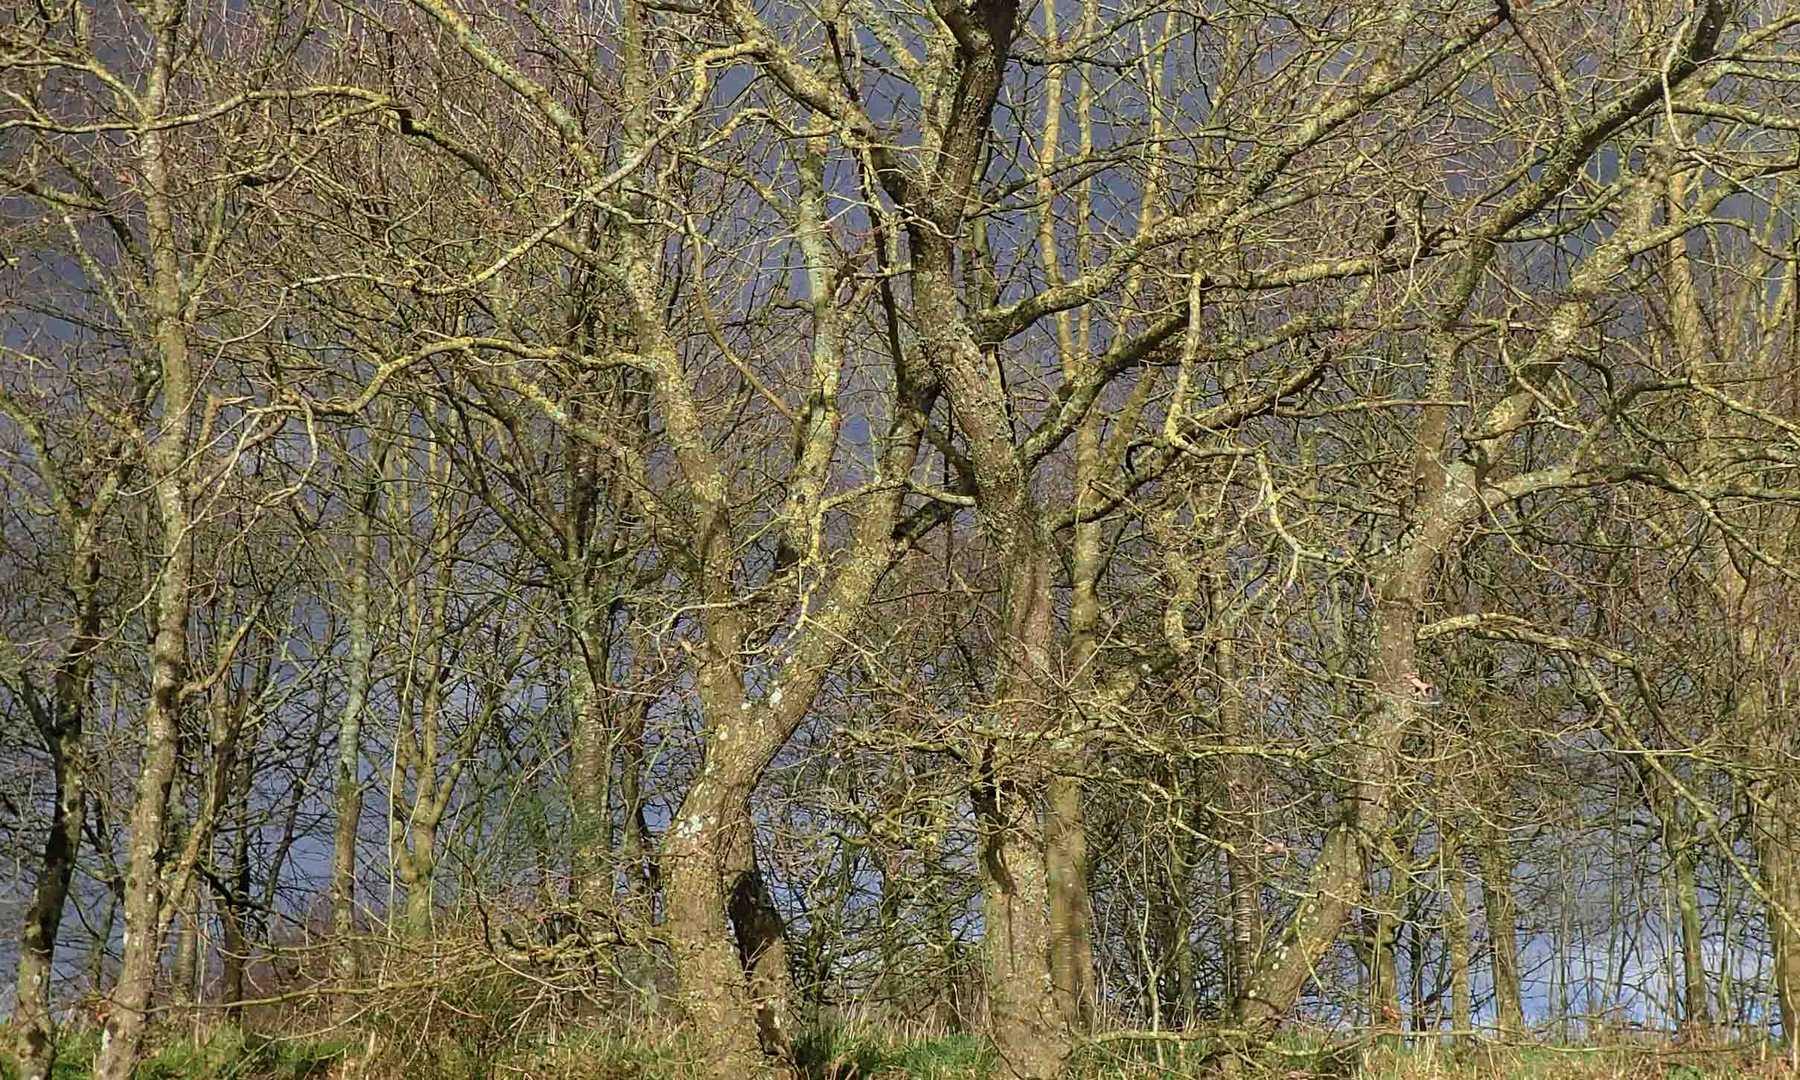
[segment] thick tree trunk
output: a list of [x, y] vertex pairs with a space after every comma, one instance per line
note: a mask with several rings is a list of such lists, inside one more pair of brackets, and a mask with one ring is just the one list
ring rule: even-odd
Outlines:
[[[997, 1053], [1019, 1077], [1053, 1076], [1072, 1049], [1049, 953], [1053, 938], [1044, 818], [1052, 765], [1040, 743], [1055, 725], [1051, 710], [1055, 627], [1052, 592], [1052, 546], [1030, 488], [1028, 465], [1015, 449], [1008, 401], [992, 359], [978, 346], [963, 319], [954, 282], [951, 236], [959, 235], [959, 209], [933, 227], [912, 227], [913, 296], [923, 336], [922, 349], [937, 371], [967, 441], [974, 471], [978, 515], [992, 542], [1001, 577], [993, 719], [997, 734], [984, 749], [986, 773], [974, 794], [979, 819], [991, 1020]], [[1004, 43], [997, 56], [979, 57], [981, 64], [1005, 63]], [[1074, 880], [1074, 867], [1058, 868], [1063, 882]], [[990, 108], [994, 88], [983, 83], [982, 97]], [[978, 76], [998, 80], [998, 68]]]
[[1048, 781], [1045, 814], [1045, 858], [1050, 920], [1049, 956], [1056, 999], [1066, 1023], [1075, 1030], [1086, 1030], [1094, 1023], [1094, 961], [1090, 925], [1090, 901], [1087, 885], [1088, 862], [1086, 836], [1080, 781], [1075, 777], [1059, 774]]
[[427, 939], [432, 935], [435, 904], [437, 857], [436, 846], [436, 826], [433, 822], [414, 820], [408, 824], [408, 844], [406, 857], [399, 867], [399, 877], [406, 890], [403, 923], [403, 933], [414, 941]]
[[665, 882], [666, 928], [677, 973], [680, 1002], [700, 1040], [704, 1076], [774, 1076], [791, 1050], [790, 992], [779, 920], [770, 906], [755, 867], [747, 785], [740, 780], [745, 764], [716, 749], [710, 754], [665, 837], [661, 862]]
[[1046, 915], [1050, 886], [1045, 868], [1039, 802], [1027, 785], [1002, 783], [977, 794], [984, 901], [984, 929], [992, 1036], [1005, 1068], [1020, 1078], [1042, 1078], [1057, 1075], [1068, 1054], [1068, 1037], [1047, 959], [1052, 930]]
[[792, 1055], [792, 1040], [799, 1034], [795, 1011], [795, 990], [787, 954], [785, 926], [755, 859], [754, 823], [746, 803], [730, 836], [724, 876], [728, 912], [758, 1025], [759, 1039], [766, 1053], [784, 1060]]

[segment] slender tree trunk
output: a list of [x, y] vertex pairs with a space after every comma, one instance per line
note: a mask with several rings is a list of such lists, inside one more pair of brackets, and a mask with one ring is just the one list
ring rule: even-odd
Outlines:
[[582, 907], [602, 911], [610, 907], [613, 894], [611, 853], [612, 841], [612, 814], [610, 804], [611, 746], [605, 694], [606, 640], [599, 627], [600, 614], [585, 584], [578, 586], [571, 605], [574, 651], [569, 660], [572, 732], [569, 783], [574, 864], [572, 892]]
[[1506, 1040], [1521, 1037], [1525, 1029], [1517, 941], [1517, 910], [1512, 884], [1513, 862], [1502, 838], [1490, 835], [1484, 837], [1477, 850], [1484, 910], [1489, 933], [1492, 979], [1498, 1033]]
[[[1086, 827], [1079, 771], [1085, 763], [1084, 753], [1064, 755], [1065, 764], [1047, 781], [1044, 817], [1044, 838], [1050, 924], [1049, 955], [1054, 992], [1065, 1023], [1076, 1032], [1088, 1030], [1094, 1021], [1095, 993]], [[1100, 522], [1079, 520], [1074, 527], [1071, 561], [1072, 590], [1069, 655], [1071, 690], [1077, 698], [1094, 686], [1101, 612], [1098, 585], [1104, 563]], [[1101, 468], [1100, 417], [1096, 410], [1076, 431], [1076, 484], [1082, 493], [1097, 489]]]
[[85, 805], [86, 770], [81, 741], [82, 724], [79, 714], [60, 714], [47, 740], [51, 757], [54, 801], [49, 831], [46, 836], [39, 871], [19, 942], [16, 1003], [12, 1020], [13, 1045], [23, 1080], [45, 1080], [55, 1062], [55, 1028], [50, 1011], [50, 992], [57, 938], [80, 845]]
[[[1326, 836], [1304, 897], [1281, 945], [1263, 964], [1239, 1013], [1251, 1041], [1265, 1039], [1296, 1002], [1309, 973], [1329, 949], [1359, 897], [1367, 856], [1358, 837], [1378, 837], [1387, 827], [1401, 770], [1403, 742], [1413, 725], [1420, 696], [1431, 691], [1417, 667], [1420, 621], [1440, 560], [1453, 554], [1457, 533], [1491, 504], [1478, 493], [1490, 471], [1504, 460], [1513, 440], [1537, 412], [1541, 392], [1528, 382], [1565, 360], [1590, 322], [1593, 303], [1637, 255], [1633, 245], [1650, 235], [1656, 205], [1650, 176], [1633, 176], [1621, 227], [1576, 263], [1563, 296], [1517, 369], [1528, 383], [1512, 390], [1464, 432], [1462, 448], [1454, 458], [1446, 457], [1447, 407], [1435, 404], [1423, 408], [1415, 435], [1413, 491], [1394, 553], [1375, 569], [1373, 693], [1357, 735], [1348, 802], [1341, 823]], [[1676, 82], [1693, 74], [1718, 43], [1724, 12], [1711, 2], [1701, 16], [1686, 21], [1672, 46], [1670, 74], [1658, 83], [1641, 82], [1619, 110], [1585, 134], [1575, 131], [1541, 174], [1476, 228], [1447, 300], [1441, 305], [1425, 342], [1431, 365], [1431, 398], [1450, 398], [1467, 311], [1504, 232], [1554, 197], [1611, 131], [1665, 96]], [[1565, 473], [1567, 466], [1538, 473], [1532, 479], [1550, 483]]]
[[1452, 1003], [1451, 1026], [1457, 1042], [1465, 1041], [1473, 1027], [1474, 1010], [1473, 1005], [1472, 950], [1468, 896], [1468, 875], [1463, 865], [1461, 851], [1452, 835], [1444, 839], [1443, 858], [1445, 901], [1445, 932], [1451, 983]]
[[[1800, 1056], [1800, 782], [1793, 759], [1777, 750], [1761, 753], [1762, 778], [1751, 786], [1752, 816], [1761, 881], [1767, 900], [1763, 913], [1772, 948], [1774, 1003], [1780, 1018], [1783, 1038], [1792, 1053]], [[1767, 721], [1764, 704], [1759, 700], [1740, 708], [1755, 730]], [[1789, 738], [1783, 733], [1776, 745]]]
[[[1260, 852], [1264, 839], [1261, 834], [1262, 781], [1260, 763], [1250, 754], [1227, 755], [1220, 763], [1227, 813], [1220, 824], [1228, 841], [1225, 858], [1230, 914], [1230, 945], [1227, 955], [1227, 976], [1233, 1008], [1249, 984], [1263, 946], [1264, 923], [1261, 899], [1262, 877]], [[1218, 681], [1220, 734], [1228, 744], [1246, 748], [1252, 737], [1243, 710], [1243, 692], [1236, 663], [1236, 644], [1227, 629], [1214, 642], [1214, 661]], [[1211, 608], [1216, 613], [1224, 610], [1225, 598], [1222, 583], [1215, 580]]]
[[627, 909], [634, 917], [648, 921], [653, 915], [660, 878], [655, 859], [653, 837], [648, 823], [644, 790], [645, 751], [644, 744], [648, 699], [628, 704], [621, 726], [620, 802], [623, 820], [623, 833], [620, 849], [620, 860], [625, 872], [625, 903]]
[[[220, 995], [224, 1006], [223, 1013], [227, 1023], [241, 1023], [243, 1016], [242, 1002], [246, 997], [250, 949], [246, 907], [251, 884], [251, 869], [249, 855], [249, 831], [242, 813], [232, 840], [230, 865], [222, 887], [215, 892], [221, 923], [221, 974]], [[246, 763], [237, 793], [237, 804], [241, 808], [247, 805], [255, 770], [252, 763]]]
[[1370, 914], [1370, 1010], [1374, 1030], [1379, 1033], [1378, 1044], [1392, 1048], [1399, 1046], [1403, 1015], [1401, 1009], [1399, 976], [1398, 971], [1400, 923], [1397, 913], [1389, 908], [1389, 903], [1395, 894], [1391, 890], [1383, 898], [1383, 906]]
[[175, 947], [170, 978], [170, 999], [169, 1018], [186, 1029], [190, 1038], [197, 1034], [199, 1016], [197, 1007], [200, 997], [197, 976], [200, 964], [201, 939], [200, 908], [197, 895], [191, 895], [178, 917], [179, 930], [175, 935]]
[[183, 289], [170, 193], [175, 189], [165, 155], [166, 132], [159, 126], [178, 47], [178, 30], [185, 6], [175, 0], [161, 0], [150, 9], [152, 60], [142, 95], [143, 122], [137, 137], [143, 186], [150, 267], [149, 311], [161, 376], [162, 409], [146, 452], [162, 548], [154, 594], [154, 629], [150, 661], [150, 693], [143, 720], [143, 751], [130, 820], [124, 904], [125, 926], [119, 972], [110, 997], [107, 1020], [94, 1070], [96, 1080], [127, 1080], [138, 1063], [163, 942], [164, 918], [163, 846], [170, 793], [177, 767], [180, 739], [177, 720], [188, 663], [187, 626], [193, 549], [188, 504], [189, 424], [194, 392], [183, 315]]
[[124, 1080], [132, 1073], [138, 1058], [162, 949], [163, 902], [162, 853], [169, 797], [177, 766], [179, 735], [176, 720], [186, 668], [186, 620], [188, 612], [188, 548], [185, 494], [172, 476], [157, 483], [167, 553], [157, 591], [157, 628], [152, 648], [152, 690], [144, 721], [144, 749], [130, 823], [124, 904], [125, 932], [121, 949], [120, 970], [111, 994], [108, 1019], [94, 1073], [99, 1080]]
[[1398, 953], [1399, 923], [1392, 913], [1381, 908], [1367, 912], [1369, 1008], [1372, 1029], [1378, 1033], [1377, 1044], [1391, 1046], [1400, 1026], [1401, 1016], [1399, 1004]]
[[[1689, 831], [1679, 839], [1672, 855], [1672, 869], [1681, 928], [1684, 1024], [1690, 1035], [1703, 1035], [1711, 1026], [1710, 998], [1703, 956], [1704, 933], [1697, 878], [1696, 837]], [[1683, 823], [1691, 831], [1695, 826], [1691, 823]]]
[[[362, 776], [361, 726], [371, 684], [373, 648], [370, 601], [373, 552], [374, 520], [379, 504], [379, 479], [385, 466], [380, 459], [368, 463], [369, 473], [365, 480], [355, 538], [348, 567], [349, 610], [345, 702], [339, 719], [335, 768], [333, 853], [330, 876], [332, 976], [342, 987], [349, 987], [358, 977], [354, 891], [359, 838], [364, 799]], [[342, 1018], [353, 1008], [354, 1000], [347, 994], [339, 996], [334, 1006]]]
[[[1800, 859], [1796, 859], [1791, 816], [1786, 818], [1788, 835], [1785, 844], [1766, 842], [1763, 858], [1765, 886], [1784, 910], [1776, 910], [1772, 904], [1767, 914], [1770, 935], [1773, 941], [1774, 994], [1784, 1040], [1791, 1050], [1800, 1046], [1800, 928], [1794, 924], [1800, 914]], [[1800, 806], [1789, 800], [1790, 814], [1800, 813]]]
[[47, 707], [33, 704], [34, 715], [50, 756], [53, 788], [52, 816], [21, 933], [12, 1032], [14, 1049], [23, 1080], [42, 1080], [50, 1074], [55, 1058], [55, 1028], [50, 1011], [50, 993], [58, 935], [80, 846], [86, 808], [87, 765], [83, 740], [92, 682], [92, 652], [99, 640], [99, 611], [95, 602], [100, 566], [94, 544], [95, 515], [111, 502], [111, 477], [84, 515], [78, 517], [71, 505], [64, 514], [72, 545], [69, 580], [74, 598], [75, 623], [67, 650], [52, 677], [52, 696]]
[[[1450, 528], [1441, 508], [1429, 510], [1423, 537], [1405, 551], [1378, 592], [1376, 619], [1375, 701], [1355, 761], [1343, 821], [1328, 833], [1312, 871], [1312, 879], [1280, 945], [1263, 963], [1239, 1004], [1238, 1019], [1252, 1041], [1264, 1040], [1297, 999], [1307, 979], [1331, 948], [1352, 910], [1360, 903], [1369, 861], [1362, 837], [1379, 837], [1387, 831], [1400, 774], [1400, 744], [1413, 719], [1420, 690], [1416, 667], [1416, 631], [1423, 602], [1426, 577]], [[1428, 434], [1420, 436], [1422, 448], [1436, 445]]]

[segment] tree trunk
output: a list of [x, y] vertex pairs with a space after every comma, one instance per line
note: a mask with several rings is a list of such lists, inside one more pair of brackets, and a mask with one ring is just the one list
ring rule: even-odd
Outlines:
[[1696, 837], [1690, 832], [1682, 836], [1672, 854], [1672, 867], [1681, 931], [1683, 990], [1683, 1024], [1690, 1036], [1703, 1034], [1711, 1026], [1710, 999], [1703, 957], [1704, 934], [1697, 879]]
[[[349, 566], [349, 621], [345, 703], [339, 721], [335, 775], [333, 852], [330, 875], [332, 976], [345, 989], [358, 978], [354, 889], [359, 838], [364, 799], [361, 771], [361, 725], [372, 680], [373, 643], [370, 622], [370, 578], [372, 571], [374, 520], [378, 507], [380, 475], [385, 465], [379, 459], [369, 463]], [[341, 1019], [353, 1008], [353, 999], [346, 994], [339, 996], [334, 1005]]]
[[144, 720], [144, 748], [130, 822], [124, 904], [125, 925], [119, 972], [112, 991], [101, 1049], [95, 1065], [96, 1080], [126, 1080], [136, 1067], [162, 950], [163, 909], [162, 852], [169, 797], [177, 767], [179, 736], [176, 719], [186, 667], [186, 637], [188, 561], [185, 495], [172, 479], [158, 481], [165, 544], [169, 545], [157, 592], [157, 629], [153, 644], [151, 696]]
[[[753, 844], [745, 785], [733, 782], [723, 749], [713, 749], [665, 837], [661, 861], [666, 893], [666, 928], [677, 974], [679, 1000], [700, 1039], [703, 1075], [752, 1077], [776, 1074], [775, 1059], [787, 1055], [793, 1033], [785, 1026], [782, 1010], [786, 1000], [785, 952], [771, 940], [779, 938], [779, 927], [763, 920], [753, 855], [746, 866], [744, 854]], [[740, 920], [737, 948], [727, 920]]]
[[1056, 999], [1066, 1023], [1075, 1031], [1090, 1029], [1094, 1018], [1093, 953], [1089, 923], [1090, 901], [1087, 885], [1088, 862], [1080, 780], [1074, 776], [1058, 775], [1048, 780], [1045, 819], [1045, 856], [1050, 922], [1049, 954]]
[[1512, 883], [1513, 862], [1502, 838], [1489, 834], [1484, 837], [1477, 850], [1484, 910], [1489, 933], [1493, 990], [1498, 1034], [1504, 1039], [1517, 1039], [1525, 1031], [1517, 940], [1517, 915]]
[[1013, 1075], [1034, 1079], [1057, 1075], [1068, 1054], [1068, 1038], [1047, 959], [1052, 930], [1045, 913], [1050, 900], [1037, 800], [1024, 784], [996, 785], [977, 795], [984, 902], [984, 931], [992, 1033], [998, 1055]]
[[795, 992], [786, 947], [785, 926], [755, 859], [754, 823], [746, 803], [735, 828], [731, 830], [724, 877], [727, 896], [727, 908], [752, 1003], [756, 1013], [760, 1041], [766, 1053], [784, 1059], [792, 1056], [792, 1040], [798, 1033], [795, 1011]]
[[1463, 865], [1461, 852], [1454, 839], [1446, 836], [1444, 852], [1445, 928], [1452, 996], [1451, 1025], [1455, 1041], [1464, 1041], [1473, 1027], [1474, 1008], [1473, 1004], [1472, 949], [1468, 900], [1468, 875]]
[[[242, 1002], [247, 995], [247, 979], [249, 963], [249, 937], [246, 924], [247, 913], [245, 909], [251, 883], [248, 836], [248, 829], [241, 818], [232, 845], [232, 860], [224, 886], [215, 892], [221, 923], [221, 977], [220, 994], [223, 1004], [223, 1015], [228, 1023], [241, 1023], [243, 1016]], [[245, 806], [248, 800], [247, 786], [254, 770], [246, 766], [244, 774], [246, 781], [239, 788], [239, 806]]]
[[612, 814], [610, 804], [611, 752], [605, 695], [606, 641], [598, 629], [599, 615], [584, 585], [577, 588], [571, 607], [574, 650], [568, 661], [571, 697], [571, 752], [569, 784], [571, 807], [573, 864], [572, 893], [582, 907], [598, 911], [610, 909], [613, 893], [611, 853], [612, 839]]
[[620, 862], [624, 869], [624, 903], [629, 916], [647, 922], [653, 915], [660, 878], [654, 853], [653, 837], [646, 814], [644, 787], [646, 715], [649, 703], [647, 699], [628, 704], [619, 735], [622, 746], [620, 773], [620, 798], [623, 834], [620, 846]]
[[1792, 1053], [1800, 1054], [1800, 796], [1800, 779], [1793, 774], [1793, 762], [1780, 753], [1762, 754], [1767, 777], [1752, 786], [1752, 810], [1761, 882], [1767, 898], [1764, 916], [1772, 946], [1774, 1003], [1780, 1018], [1783, 1038]]
[[[1227, 979], [1234, 1012], [1239, 998], [1249, 985], [1263, 946], [1264, 923], [1261, 899], [1262, 880], [1260, 850], [1264, 842], [1260, 824], [1263, 790], [1260, 761], [1250, 754], [1229, 754], [1220, 763], [1225, 796], [1225, 819], [1219, 823], [1227, 841], [1225, 861], [1230, 913], [1230, 943], [1227, 955]], [[1247, 726], [1236, 660], [1236, 644], [1228, 630], [1218, 635], [1214, 645], [1214, 662], [1217, 673], [1220, 733], [1229, 745], [1250, 746], [1253, 735]], [[1215, 580], [1211, 608], [1216, 613], [1223, 610], [1226, 600], [1223, 582]]]
[[84, 816], [86, 771], [81, 742], [82, 723], [79, 714], [58, 718], [47, 741], [52, 763], [54, 804], [38, 875], [19, 942], [16, 1003], [12, 1020], [14, 1049], [23, 1080], [46, 1080], [55, 1061], [55, 1029], [50, 1008], [50, 992], [57, 938], [79, 849]]
[[163, 944], [164, 884], [161, 878], [163, 846], [169, 798], [178, 763], [179, 744], [178, 715], [187, 668], [187, 633], [193, 548], [188, 503], [189, 423], [194, 393], [183, 315], [183, 289], [171, 197], [174, 188], [165, 155], [165, 131], [159, 125], [175, 63], [182, 5], [175, 0], [160, 0], [152, 9], [153, 37], [151, 63], [142, 95], [143, 121], [137, 136], [150, 264], [148, 305], [161, 377], [162, 410], [145, 454], [157, 511], [162, 553], [154, 596], [154, 630], [150, 661], [150, 693], [143, 720], [143, 750], [130, 819], [120, 969], [110, 996], [107, 1020], [94, 1070], [95, 1080], [126, 1080], [137, 1066]]
[[[1010, 407], [993, 360], [977, 343], [963, 320], [954, 281], [952, 237], [959, 234], [959, 211], [934, 227], [911, 227], [909, 234], [913, 260], [913, 295], [922, 335], [922, 351], [935, 366], [970, 448], [979, 519], [992, 540], [1001, 579], [993, 723], [998, 733], [984, 749], [986, 773], [974, 794], [979, 822], [991, 1017], [997, 1053], [1018, 1076], [1030, 1078], [1054, 1075], [1072, 1049], [1049, 953], [1053, 938], [1044, 818], [1053, 763], [1040, 745], [1055, 723], [1050, 709], [1055, 627], [1052, 592], [1053, 550], [1030, 489], [1028, 465], [1014, 447]], [[1004, 45], [998, 56], [983, 57], [981, 62], [1005, 64]], [[1075, 868], [1060, 868], [1061, 881], [1073, 881]], [[991, 108], [993, 86], [979, 92]]]
[[84, 517], [78, 518], [70, 505], [64, 515], [72, 546], [69, 582], [74, 598], [75, 623], [69, 645], [52, 677], [52, 696], [47, 707], [28, 701], [50, 757], [53, 789], [52, 818], [44, 842], [39, 871], [21, 932], [12, 1031], [15, 1055], [24, 1080], [45, 1080], [54, 1066], [56, 1044], [50, 992], [58, 936], [81, 843], [86, 807], [87, 764], [83, 739], [92, 681], [92, 652], [99, 641], [100, 623], [95, 594], [99, 577], [99, 562], [94, 545], [95, 515], [109, 503], [117, 482], [110, 475]]
[[[1382, 908], [1372, 912], [1370, 920], [1370, 1007], [1373, 1029], [1378, 1033], [1377, 1044], [1393, 1048], [1399, 1045], [1402, 1020], [1398, 971], [1400, 923], [1397, 914], [1384, 903]], [[1390, 891], [1383, 901], [1391, 900], [1394, 894]]]

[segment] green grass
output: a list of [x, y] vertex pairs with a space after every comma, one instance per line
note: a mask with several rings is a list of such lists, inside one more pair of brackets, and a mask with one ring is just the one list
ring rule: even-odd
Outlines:
[[[680, 1030], [648, 1031], [632, 1037], [583, 1030], [553, 1042], [468, 1046], [448, 1038], [378, 1047], [369, 1057], [367, 1040], [272, 1038], [226, 1026], [202, 1038], [153, 1038], [154, 1054], [136, 1073], [143, 1080], [472, 1080], [491, 1077], [556, 1077], [571, 1080], [688, 1080], [697, 1076], [692, 1040]], [[1304, 1034], [1285, 1034], [1253, 1063], [1234, 1072], [1234, 1080], [1766, 1080], [1800, 1080], [1777, 1056], [1756, 1046], [1714, 1051], [1627, 1044], [1601, 1047], [1377, 1046], [1365, 1040], [1336, 1041]], [[803, 1080], [1001, 1080], [1010, 1075], [985, 1041], [970, 1034], [904, 1039], [870, 1024], [846, 1024], [810, 1032], [796, 1043]], [[1071, 1080], [1182, 1080], [1210, 1075], [1216, 1044], [1206, 1039], [1131, 1040], [1114, 1038], [1081, 1047], [1063, 1074]], [[98, 1031], [67, 1032], [60, 1044], [54, 1080], [87, 1078], [99, 1046]], [[0, 1078], [17, 1075], [0, 1059]]]
[[[96, 1029], [87, 1029], [79, 1031], [64, 1033], [58, 1037], [57, 1057], [52, 1070], [51, 1080], [85, 1080], [91, 1073], [93, 1062], [100, 1048], [100, 1032]], [[10, 1050], [0, 1049], [0, 1080], [15, 1080], [21, 1074], [17, 1063], [11, 1056]]]
[[[136, 1080], [298, 1080], [331, 1076], [334, 1066], [348, 1057], [348, 1046], [340, 1041], [276, 1039], [247, 1033], [227, 1025], [200, 1039], [180, 1038], [162, 1042], [136, 1072]], [[100, 1049], [101, 1035], [98, 1029], [82, 1029], [61, 1033], [51, 1080], [87, 1080]], [[11, 1080], [19, 1074], [16, 1064], [0, 1055], [0, 1078]]]
[[140, 1080], [187, 1080], [204, 1076], [224, 1080], [299, 1080], [330, 1075], [333, 1067], [348, 1056], [349, 1046], [341, 1041], [272, 1038], [245, 1032], [233, 1026], [223, 1026], [202, 1039], [179, 1039], [163, 1045], [138, 1071]]
[[967, 1078], [985, 1078], [994, 1074], [995, 1056], [984, 1040], [962, 1034], [895, 1043], [858, 1027], [845, 1026], [810, 1033], [799, 1040], [795, 1048], [803, 1076], [832, 1080], [872, 1080], [877, 1077], [887, 1080], [963, 1080]]

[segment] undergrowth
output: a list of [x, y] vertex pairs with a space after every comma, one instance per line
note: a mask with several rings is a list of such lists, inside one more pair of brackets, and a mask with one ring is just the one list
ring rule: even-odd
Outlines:
[[[1569, 1047], [1419, 1044], [1395, 1049], [1360, 1042], [1284, 1037], [1253, 1061], [1240, 1061], [1223, 1074], [1217, 1047], [1202, 1038], [1129, 1039], [1103, 1036], [1079, 1049], [1064, 1074], [1070, 1080], [1171, 1080], [1228, 1075], [1237, 1080], [1800, 1080], [1800, 1074], [1773, 1047], [1743, 1046], [1703, 1049], [1635, 1044]], [[141, 1080], [464, 1080], [492, 1077], [566, 1078], [570, 1080], [688, 1080], [699, 1077], [690, 1040], [679, 1030], [644, 1031], [630, 1036], [582, 1029], [558, 1039], [503, 1044], [490, 1037], [461, 1044], [446, 1031], [410, 1041], [381, 1036], [274, 1037], [225, 1025], [197, 1038], [162, 1035], [153, 1040], [151, 1055], [136, 1075]], [[801, 1080], [1006, 1080], [1011, 1074], [985, 1041], [970, 1035], [901, 1037], [871, 1024], [829, 1027], [805, 1035], [794, 1045]], [[78, 1030], [62, 1036], [53, 1080], [88, 1078], [99, 1044], [98, 1031]], [[0, 1075], [10, 1080], [17, 1072], [0, 1060]]]

